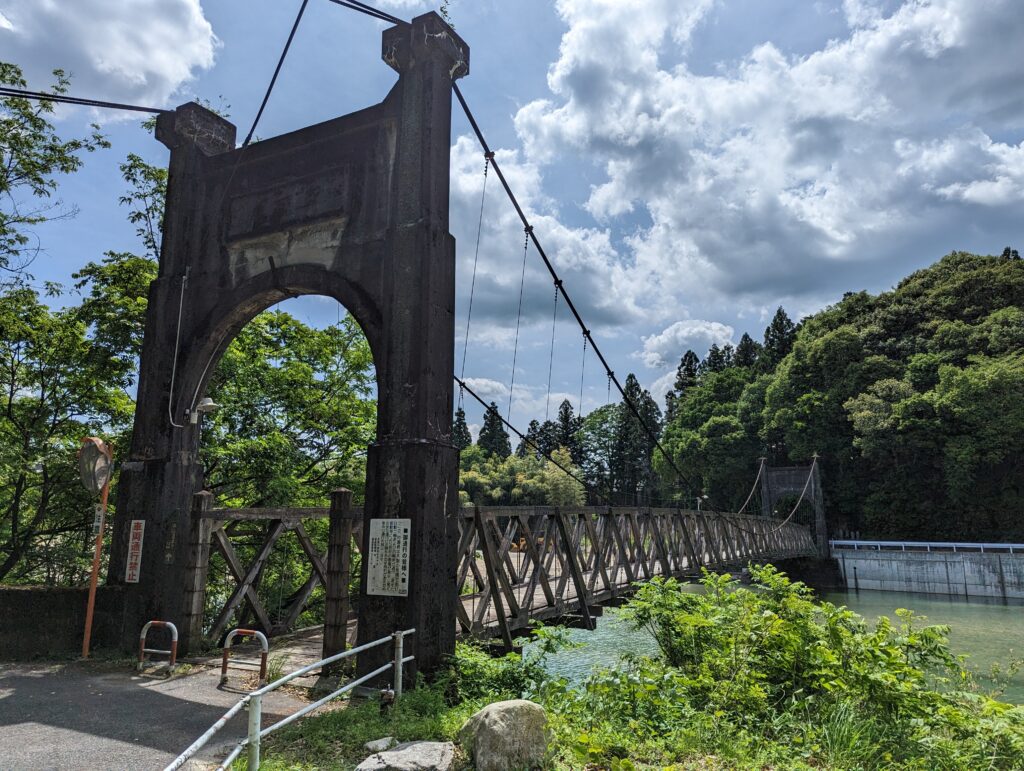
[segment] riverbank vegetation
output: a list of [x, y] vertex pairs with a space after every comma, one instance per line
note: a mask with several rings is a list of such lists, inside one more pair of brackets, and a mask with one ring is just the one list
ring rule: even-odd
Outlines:
[[407, 695], [391, 717], [381, 718], [374, 703], [311, 718], [267, 745], [269, 768], [352, 768], [365, 754], [361, 743], [388, 735], [400, 739], [454, 739], [463, 720], [489, 701], [525, 696], [542, 704], [548, 712], [552, 738], [550, 767], [561, 769], [823, 769], [1024, 769], [1024, 707], [1005, 703], [984, 692], [947, 643], [948, 628], [926, 625], [903, 610], [895, 624], [884, 617], [873, 625], [847, 609], [817, 600], [809, 589], [768, 566], [751, 568], [752, 587], [741, 586], [728, 575], [706, 574], [702, 593], [687, 592], [674, 580], [655, 580], [641, 587], [623, 611], [632, 624], [650, 631], [659, 648], [657, 657], [626, 655], [616, 667], [595, 671], [579, 685], [547, 675], [543, 657], [563, 642], [558, 632], [547, 629], [526, 654], [493, 659], [474, 645], [460, 645], [450, 669], [435, 682]]

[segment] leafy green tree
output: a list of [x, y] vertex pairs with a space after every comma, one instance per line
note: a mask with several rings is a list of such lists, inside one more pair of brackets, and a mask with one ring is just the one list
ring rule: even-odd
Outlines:
[[733, 361], [736, 366], [752, 368], [756, 366], [762, 351], [762, 346], [751, 338], [748, 333], [744, 333], [741, 338], [736, 348]]
[[591, 500], [593, 504], [612, 501], [616, 484], [612, 475], [613, 471], [612, 457], [615, 444], [615, 431], [619, 420], [618, 415], [621, 408], [620, 404], [608, 404], [591, 411], [584, 419], [579, 433], [583, 459], [580, 465], [583, 476], [589, 488], [599, 492], [603, 500]]
[[242, 506], [319, 505], [333, 488], [346, 487], [361, 495], [365, 473], [365, 448], [374, 438], [376, 419], [372, 357], [363, 333], [351, 316], [345, 316], [339, 325], [317, 330], [308, 326], [280, 311], [260, 314], [238, 334], [215, 369], [208, 392], [222, 408], [204, 417], [201, 455], [207, 486], [225, 505]]
[[731, 357], [731, 345], [728, 354], [724, 349], [719, 347], [716, 342], [710, 346], [707, 356], [700, 365], [700, 372], [702, 375], [706, 373], [715, 373], [723, 371], [730, 365]]
[[[626, 379], [623, 402], [617, 414], [611, 457], [611, 476], [614, 481], [616, 497], [624, 504], [630, 505], [648, 503], [656, 493], [656, 483], [652, 461], [652, 456], [661, 422], [660, 410], [648, 391], [642, 389], [636, 377], [631, 373]], [[628, 404], [632, 404], [639, 417], [629, 408]]]
[[453, 425], [452, 442], [460, 451], [464, 450], [472, 444], [472, 437], [466, 422], [465, 412], [461, 405], [456, 411]]
[[559, 447], [551, 454], [551, 458], [559, 464], [546, 463], [543, 470], [543, 481], [545, 488], [546, 504], [554, 506], [574, 506], [584, 504], [586, 497], [586, 491], [582, 485], [563, 471], [563, 468], [580, 477], [580, 469], [574, 464], [570, 451], [564, 447]]
[[500, 458], [507, 458], [511, 453], [510, 441], [501, 418], [496, 403], [492, 401], [486, 410], [484, 416], [483, 424], [479, 434], [477, 444], [488, 455], [496, 455]]
[[489, 453], [477, 443], [460, 455], [460, 489], [464, 496], [464, 502], [479, 505], [543, 505], [546, 501], [547, 490], [544, 474], [545, 462], [532, 453], [522, 457], [510, 454], [503, 458], [497, 453]]
[[[90, 135], [81, 138], [63, 139], [57, 134], [50, 119], [54, 109], [54, 102], [46, 100], [32, 101], [16, 96], [0, 96], [0, 270], [9, 274], [21, 271], [32, 261], [39, 248], [32, 240], [29, 229], [48, 220], [73, 217], [77, 211], [74, 206], [65, 206], [53, 197], [58, 189], [58, 176], [76, 172], [82, 165], [82, 153], [110, 146], [95, 124]], [[28, 87], [20, 68], [15, 64], [0, 62], [0, 85], [24, 89]], [[71, 79], [60, 69], [52, 71], [55, 81], [49, 91], [54, 94], [66, 93]]]
[[762, 355], [765, 368], [769, 371], [779, 364], [792, 348], [796, 333], [796, 326], [780, 305], [764, 333], [763, 353]]
[[568, 450], [574, 464], [579, 464], [582, 460], [582, 446], [579, 435], [579, 431], [582, 426], [582, 418], [575, 416], [571, 403], [567, 399], [562, 401], [559, 407], [557, 422], [554, 439], [557, 448], [564, 448]]
[[676, 372], [676, 376], [673, 387], [666, 395], [666, 421], [671, 421], [674, 416], [677, 401], [693, 386], [697, 383], [701, 370], [699, 357], [691, 350], [687, 350], [681, 359]]
[[0, 294], [0, 390], [4, 396], [0, 409], [0, 551], [0, 581], [74, 583], [83, 580], [88, 563], [92, 502], [78, 481], [75, 457], [81, 437], [91, 434], [109, 435], [126, 427], [133, 406], [114, 375], [120, 368], [107, 352], [91, 345], [85, 327], [74, 308], [52, 311], [32, 288], [14, 285]]

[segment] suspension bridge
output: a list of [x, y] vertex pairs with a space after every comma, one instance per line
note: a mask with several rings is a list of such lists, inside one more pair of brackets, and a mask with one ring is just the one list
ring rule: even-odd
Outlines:
[[[181, 649], [221, 635], [235, 619], [277, 634], [294, 625], [319, 584], [327, 590], [324, 651], [343, 649], [358, 605], [358, 640], [374, 640], [397, 629], [415, 628], [416, 666], [438, 667], [459, 633], [501, 637], [506, 643], [536, 620], [575, 617], [589, 627], [602, 604], [617, 601], [641, 580], [821, 553], [826, 547], [817, 460], [800, 469], [760, 469], [745, 503], [737, 512], [642, 506], [613, 507], [576, 472], [546, 454], [545, 459], [588, 489], [589, 507], [458, 508], [458, 452], [451, 443], [451, 410], [467, 396], [492, 409], [467, 383], [466, 366], [488, 175], [493, 172], [524, 230], [508, 404], [515, 394], [524, 283], [531, 246], [552, 280], [554, 306], [547, 388], [550, 395], [558, 305], [567, 308], [582, 337], [581, 385], [589, 354], [671, 473], [670, 488], [692, 495], [700, 490], [663, 445], [657, 429], [627, 393], [585, 320], [497, 159], [457, 81], [470, 73], [469, 47], [439, 15], [430, 12], [407, 22], [356, 0], [329, 1], [392, 24], [382, 34], [382, 59], [399, 74], [396, 85], [379, 105], [280, 136], [251, 142], [308, 3], [303, 1], [248, 136], [237, 146], [235, 125], [193, 102], [171, 111], [6, 89], [3, 94], [157, 113], [156, 135], [172, 152], [159, 274], [150, 291], [131, 446], [121, 471], [108, 583], [124, 590], [124, 640], [134, 642], [142, 622], [152, 618], [174, 619], [181, 630]], [[199, 448], [203, 396], [217, 362], [244, 324], [275, 302], [302, 294], [328, 295], [342, 303], [363, 327], [377, 366], [378, 404], [377, 440], [368, 450], [365, 504], [357, 508], [343, 492], [319, 509], [217, 509], [203, 488]], [[480, 145], [484, 175], [460, 370], [455, 367], [455, 245], [448, 228], [452, 101], [462, 109]], [[291, 533], [308, 559], [309, 578], [273, 618], [261, 601], [260, 581], [274, 546]], [[209, 624], [207, 589], [211, 550], [219, 552], [235, 584]], [[319, 552], [302, 523], [310, 518], [329, 518], [328, 549]], [[231, 539], [249, 531], [262, 539], [245, 565]], [[359, 602], [348, 596], [353, 548], [362, 552]], [[805, 500], [814, 507], [815, 534], [794, 515]], [[541, 455], [542, 449], [510, 422], [510, 410], [499, 418], [512, 433]], [[397, 522], [406, 541], [393, 544], [378, 533]], [[773, 517], [776, 501], [798, 499], [787, 517]], [[378, 664], [372, 654], [358, 664], [364, 672]]]

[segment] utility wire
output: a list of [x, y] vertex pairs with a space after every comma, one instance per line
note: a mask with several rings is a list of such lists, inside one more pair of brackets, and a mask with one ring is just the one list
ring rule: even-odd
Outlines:
[[120, 110], [143, 112], [158, 114], [170, 112], [170, 110], [77, 97], [67, 95], [33, 91], [2, 86], [0, 90], [0, 96], [22, 98], [32, 100]]

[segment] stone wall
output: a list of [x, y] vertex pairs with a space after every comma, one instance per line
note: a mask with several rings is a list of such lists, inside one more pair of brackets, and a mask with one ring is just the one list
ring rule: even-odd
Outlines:
[[915, 592], [1008, 599], [1024, 599], [1024, 554], [938, 551], [879, 551], [859, 549], [833, 549], [832, 554], [836, 559], [848, 589]]
[[[80, 656], [87, 600], [87, 587], [0, 587], [0, 659], [21, 659]], [[99, 586], [97, 592], [91, 647], [95, 651], [103, 649], [116, 649], [120, 642], [124, 613], [121, 587]]]

